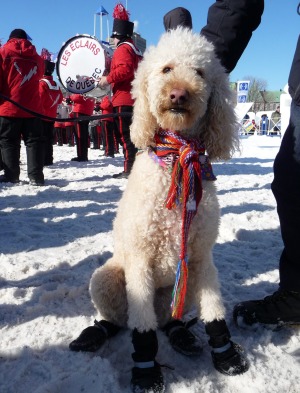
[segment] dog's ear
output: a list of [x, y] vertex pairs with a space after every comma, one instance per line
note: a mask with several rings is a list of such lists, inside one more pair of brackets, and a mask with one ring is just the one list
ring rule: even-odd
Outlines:
[[150, 111], [149, 98], [147, 89], [148, 83], [148, 77], [149, 73], [147, 64], [145, 59], [141, 61], [135, 74], [135, 77], [132, 83], [132, 96], [135, 100], [133, 110], [133, 114], [132, 123], [130, 129], [130, 136], [132, 141], [137, 148], [143, 149], [152, 144], [156, 128], [157, 128], [157, 123], [154, 117]]
[[[235, 151], [239, 149], [238, 132], [237, 122], [234, 107], [234, 100], [233, 91], [230, 89], [228, 77], [223, 69], [215, 73], [212, 83], [212, 89], [208, 104], [207, 112], [201, 122], [204, 130], [203, 139], [204, 140], [207, 152], [211, 160], [229, 159]], [[218, 63], [216, 68], [221, 67]]]

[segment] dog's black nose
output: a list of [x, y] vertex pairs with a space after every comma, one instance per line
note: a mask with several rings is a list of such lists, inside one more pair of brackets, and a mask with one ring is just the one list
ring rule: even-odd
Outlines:
[[170, 97], [172, 104], [181, 105], [185, 103], [188, 99], [189, 95], [188, 91], [184, 89], [172, 89], [172, 91], [170, 93]]

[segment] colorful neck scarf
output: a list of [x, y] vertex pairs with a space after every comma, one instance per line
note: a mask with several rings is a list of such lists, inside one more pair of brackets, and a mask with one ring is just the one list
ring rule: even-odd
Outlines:
[[[197, 139], [188, 139], [173, 131], [160, 129], [155, 135], [155, 142], [156, 146], [152, 148], [152, 153], [156, 155], [158, 161], [162, 161], [162, 157], [172, 156], [172, 178], [166, 201], [166, 207], [171, 210], [177, 206], [182, 206], [182, 219], [180, 259], [177, 268], [175, 285], [174, 286], [171, 305], [173, 318], [178, 319], [182, 318], [187, 287], [188, 272], [187, 247], [188, 232], [192, 221], [197, 212], [197, 208], [202, 197], [202, 183], [201, 158], [205, 153], [205, 146]], [[210, 169], [209, 174], [209, 180], [216, 180]], [[207, 160], [204, 161], [207, 166]]]

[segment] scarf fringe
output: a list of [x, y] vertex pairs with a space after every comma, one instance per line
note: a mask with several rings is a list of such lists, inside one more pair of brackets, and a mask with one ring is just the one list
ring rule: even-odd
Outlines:
[[187, 290], [188, 270], [186, 259], [181, 259], [178, 263], [175, 284], [173, 289], [171, 306], [172, 310], [172, 317], [175, 319], [181, 319], [183, 314], [186, 294]]

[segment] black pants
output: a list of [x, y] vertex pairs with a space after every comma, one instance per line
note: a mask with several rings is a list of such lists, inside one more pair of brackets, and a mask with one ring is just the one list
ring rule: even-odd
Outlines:
[[21, 137], [22, 135], [26, 147], [27, 159], [27, 172], [29, 179], [40, 181], [44, 180], [43, 170], [44, 158], [44, 150], [43, 127], [41, 119], [37, 118], [24, 118], [0, 117], [0, 144], [4, 171], [7, 178], [13, 181], [19, 179], [20, 171], [20, 159]]
[[[88, 129], [89, 121], [81, 121], [79, 122], [75, 122], [74, 133], [76, 144], [77, 153], [77, 157], [81, 159], [86, 160], [88, 159], [88, 151], [89, 131]], [[86, 116], [86, 115], [79, 113], [74, 113], [74, 117]]]
[[53, 162], [53, 151], [54, 131], [54, 122], [46, 121], [42, 121], [44, 129], [44, 165], [51, 165]]
[[[115, 131], [117, 131], [117, 137], [121, 142], [123, 148], [124, 158], [124, 172], [130, 172], [134, 162], [136, 153], [137, 153], [137, 149], [130, 139], [130, 127], [132, 120], [132, 116], [124, 117], [120, 116], [115, 118], [116, 120], [116, 127]], [[130, 106], [120, 106], [118, 107], [114, 107], [114, 113], [128, 112], [132, 114], [133, 108]]]
[[279, 217], [284, 248], [281, 255], [279, 268], [280, 276], [280, 285], [281, 289], [290, 290], [300, 292], [300, 195], [300, 107], [292, 101], [291, 110], [290, 123], [285, 133], [278, 153], [274, 163], [274, 179], [272, 183], [272, 190], [277, 202], [277, 209]]
[[98, 132], [98, 126], [96, 125], [91, 125], [90, 127], [90, 131], [89, 133], [91, 141], [93, 145], [93, 149], [100, 149], [101, 141], [101, 133]]
[[69, 146], [74, 146], [74, 127], [73, 125], [71, 126], [66, 126], [66, 136], [67, 142]]
[[104, 120], [102, 122], [103, 131], [105, 142], [105, 154], [108, 155], [113, 155], [114, 153], [115, 148], [114, 147], [114, 124], [112, 121]]

